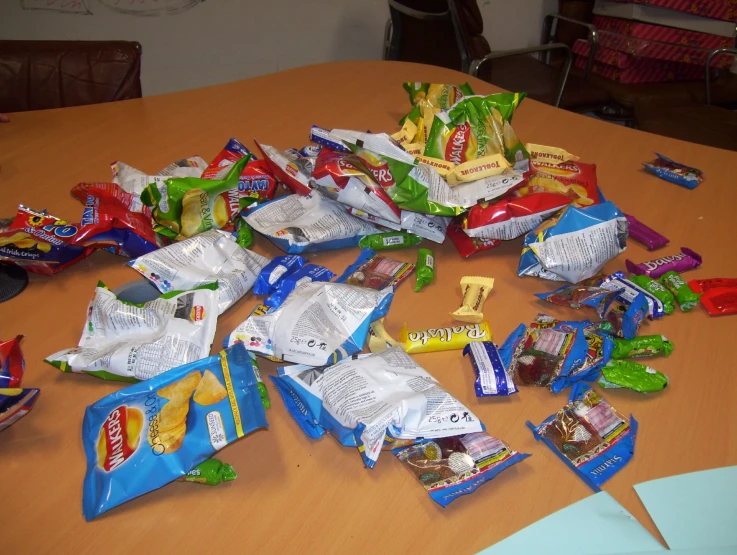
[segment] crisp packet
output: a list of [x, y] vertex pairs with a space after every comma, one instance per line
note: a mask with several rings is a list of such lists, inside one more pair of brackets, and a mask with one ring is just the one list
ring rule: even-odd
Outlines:
[[212, 458], [202, 462], [177, 480], [181, 481], [202, 484], [213, 486], [219, 485], [222, 483], [235, 480], [237, 475], [234, 469], [230, 464], [224, 463], [214, 458]]
[[484, 432], [477, 432], [454, 437], [421, 440], [414, 445], [394, 449], [393, 453], [414, 475], [420, 482], [433, 500], [441, 506], [445, 507], [460, 496], [472, 493], [481, 485], [491, 480], [502, 471], [530, 456], [513, 450], [501, 441]]
[[[234, 329], [223, 342], [223, 347], [226, 348], [232, 347], [235, 343], [242, 342], [255, 361], [256, 356], [265, 358], [274, 362], [284, 362], [274, 354], [273, 347], [271, 338], [266, 336], [267, 329], [258, 322], [254, 320], [254, 317], [268, 314], [275, 311], [278, 307], [270, 307], [263, 304], [258, 304], [253, 309], [245, 320]], [[266, 391], [264, 386], [262, 393], [262, 399]]]
[[737, 278], [711, 278], [707, 279], [697, 279], [689, 281], [688, 284], [693, 291], [697, 293], [705, 293], [715, 289], [737, 289]]
[[725, 315], [732, 314], [737, 314], [737, 289], [733, 288], [723, 288], [721, 289], [712, 289], [701, 295], [700, 300], [701, 304], [711, 316]]
[[600, 328], [602, 332], [607, 333], [628, 339], [632, 339], [636, 336], [642, 322], [648, 313], [647, 296], [643, 293], [638, 293], [631, 301], [623, 299], [619, 290], [611, 291], [611, 296], [602, 300], [596, 308], [598, 314], [606, 325]]
[[495, 344], [489, 341], [475, 342], [466, 345], [463, 350], [463, 356], [468, 355], [474, 369], [476, 377], [474, 384], [475, 392], [477, 397], [498, 396], [506, 396], [519, 392], [516, 386], [507, 371]]
[[264, 235], [278, 247], [289, 254], [298, 254], [357, 246], [362, 237], [380, 232], [375, 226], [347, 213], [343, 205], [319, 194], [315, 193], [307, 196], [290, 195], [267, 202], [250, 209], [245, 218], [247, 223], [255, 230]]
[[425, 101], [438, 110], [446, 110], [465, 97], [475, 94], [468, 83], [460, 85], [446, 84], [437, 84], [422, 82], [404, 82], [403, 87], [409, 95], [410, 101], [412, 105], [416, 105], [421, 101]]
[[327, 148], [323, 148], [317, 157], [312, 177], [315, 183], [326, 196], [343, 204], [363, 211], [376, 217], [398, 223], [400, 219], [400, 210], [387, 193], [374, 179], [371, 173], [363, 164], [360, 158], [354, 154], [341, 152]]
[[449, 225], [452, 218], [435, 215], [413, 212], [406, 210], [401, 210], [401, 220], [399, 224], [384, 220], [379, 219], [364, 212], [351, 208], [348, 212], [360, 219], [371, 223], [383, 228], [398, 231], [404, 231], [431, 241], [441, 244], [444, 242], [448, 225]]
[[310, 133], [310, 140], [315, 143], [323, 147], [327, 147], [335, 151], [340, 152], [350, 153], [351, 149], [342, 140], [335, 136], [328, 130], [315, 125], [312, 125]]
[[674, 310], [675, 297], [670, 292], [657, 281], [646, 275], [639, 276], [635, 275], [631, 275], [628, 279], [628, 281], [638, 286], [640, 289], [645, 291], [660, 301], [663, 307], [663, 313], [666, 315], [672, 314]]
[[553, 164], [545, 162], [531, 162], [526, 187], [519, 190], [519, 194], [524, 195], [539, 193], [552, 193], [567, 196], [570, 202], [579, 207], [591, 206], [603, 201], [598, 186], [595, 164], [588, 164], [581, 162], [568, 162], [560, 164]]
[[426, 214], [442, 216], [456, 216], [464, 211], [461, 201], [461, 197], [453, 191], [445, 180], [433, 166], [422, 163], [412, 168], [406, 178], [389, 189], [392, 199], [396, 205], [405, 210], [420, 212]]
[[132, 382], [149, 379], [177, 366], [198, 360], [208, 355], [214, 338], [218, 312], [218, 300], [217, 283], [203, 285], [188, 291], [172, 291], [155, 300], [142, 304], [135, 304], [120, 300], [100, 281], [87, 310], [87, 317], [78, 347], [57, 352], [44, 360], [64, 372], [85, 373], [105, 379]]
[[120, 185], [122, 189], [134, 195], [135, 198], [139, 198], [144, 189], [151, 183], [160, 183], [171, 177], [200, 177], [208, 165], [206, 161], [197, 155], [188, 158], [176, 160], [155, 175], [149, 175], [123, 162], [117, 161], [111, 164], [112, 182]]
[[251, 160], [256, 160], [252, 153], [248, 148], [235, 138], [230, 138], [228, 142], [213, 160], [207, 166], [200, 177], [206, 179], [221, 180], [225, 178], [233, 164], [244, 157], [251, 155]]
[[250, 150], [236, 139], [232, 137], [223, 149], [210, 163], [200, 177], [206, 179], [221, 180], [225, 178], [233, 164], [242, 158], [250, 155], [250, 159], [238, 177], [238, 187], [241, 207], [245, 207], [255, 202], [273, 199], [276, 189], [276, 180], [270, 172], [267, 162], [262, 160], [257, 160]]
[[[567, 385], [563, 380], [575, 369], [584, 364], [587, 351], [587, 342], [579, 322], [558, 321], [546, 315], [540, 314], [524, 331], [524, 335], [518, 342], [508, 368], [510, 374], [517, 385], [527, 385], [548, 386], [556, 393]], [[520, 333], [519, 327], [514, 333]]]
[[363, 248], [368, 248], [374, 250], [389, 250], [405, 248], [417, 245], [422, 242], [422, 238], [416, 235], [409, 233], [399, 231], [393, 232], [380, 233], [365, 236], [359, 241], [359, 246]]
[[313, 187], [310, 180], [312, 173], [312, 163], [307, 158], [300, 155], [299, 152], [294, 153], [287, 151], [281, 152], [269, 145], [262, 144], [254, 140], [259, 149], [264, 157], [270, 171], [277, 179], [283, 183], [293, 192], [303, 195], [309, 195]]
[[80, 229], [74, 239], [74, 244], [85, 247], [101, 248], [122, 256], [133, 257], [144, 255], [159, 248], [165, 244], [164, 239], [153, 231], [151, 209], [143, 205], [138, 198], [122, 189], [119, 185], [112, 183], [80, 183], [72, 189], [71, 194], [83, 202], [85, 206], [80, 223]]
[[86, 408], [82, 436], [87, 462], [83, 493], [83, 514], [88, 521], [125, 502], [161, 487], [181, 477], [224, 447], [256, 429], [268, 426], [260, 399], [250, 357], [241, 344], [217, 355], [175, 368], [162, 374], [111, 394]]
[[686, 247], [681, 247], [681, 252], [676, 254], [641, 263], [636, 264], [630, 260], [626, 260], [626, 267], [629, 272], [636, 275], [646, 275], [656, 280], [667, 272], [672, 271], [681, 272], [700, 267], [702, 262], [702, 257], [697, 253]]
[[664, 301], [657, 295], [650, 290], [654, 288], [644, 287], [635, 282], [632, 278], [626, 278], [622, 272], [616, 272], [608, 276], [603, 277], [599, 282], [599, 287], [611, 291], [616, 291], [618, 300], [627, 305], [632, 304], [636, 297], [641, 294], [645, 297], [648, 306], [647, 311], [647, 316], [651, 319], [657, 319], [668, 313], [666, 309]]
[[250, 192], [239, 191], [238, 178], [251, 157], [245, 156], [233, 164], [223, 180], [214, 180], [188, 177], [184, 178], [171, 178], [159, 183], [152, 183], [141, 193], [141, 200], [144, 205], [151, 207], [154, 220], [162, 227], [160, 232], [167, 230], [169, 235], [179, 240], [187, 238], [210, 229], [224, 229], [242, 209], [251, 204]]
[[687, 312], [693, 309], [699, 302], [701, 294], [695, 293], [676, 271], [668, 271], [660, 277], [659, 282], [673, 294], [679, 307], [683, 312]]
[[364, 248], [354, 263], [348, 266], [344, 272], [337, 278], [336, 283], [344, 283], [357, 286], [370, 288], [379, 291], [389, 287], [395, 289], [416, 270], [414, 264], [398, 261], [379, 254], [369, 248]]
[[40, 394], [40, 390], [35, 388], [0, 388], [0, 432], [19, 420], [29, 413], [32, 409]]
[[657, 158], [649, 163], [643, 163], [645, 170], [667, 181], [680, 185], [689, 189], [694, 189], [703, 181], [704, 175], [702, 171], [676, 162], [656, 152]]
[[217, 283], [219, 295], [218, 313], [222, 314], [250, 290], [263, 268], [269, 263], [269, 259], [258, 254], [240, 247], [233, 236], [220, 230], [210, 230], [130, 261], [126, 263], [146, 278], [164, 294], [170, 291], [192, 289], [207, 283]]
[[520, 276], [531, 276], [577, 283], [598, 273], [606, 263], [626, 249], [628, 222], [617, 207], [610, 202], [582, 208], [568, 207], [558, 216], [544, 223], [526, 236], [518, 270]]
[[269, 296], [264, 299], [265, 306], [272, 306], [276, 307], [280, 306], [293, 290], [300, 284], [310, 282], [328, 282], [336, 275], [328, 269], [322, 266], [313, 264], [306, 264], [296, 271], [280, 279], [276, 288]]
[[366, 341], [369, 323], [386, 315], [394, 295], [392, 287], [380, 291], [339, 283], [309, 281], [298, 284], [277, 309], [262, 315], [249, 317], [251, 325], [260, 332], [258, 336], [266, 339], [269, 349], [245, 344], [253, 352], [274, 356], [285, 361], [316, 366], [330, 364], [361, 351]]
[[305, 265], [307, 261], [303, 257], [296, 255], [289, 255], [285, 256], [278, 256], [271, 260], [267, 265], [263, 267], [258, 275], [253, 288], [254, 293], [260, 295], [267, 295], [275, 291], [279, 286], [281, 280], [295, 272]]
[[81, 260], [93, 252], [94, 248], [75, 245], [74, 241], [80, 229], [79, 224], [73, 224], [42, 212], [37, 212], [21, 204], [15, 217], [7, 227], [0, 227], [0, 262], [12, 264], [23, 268], [28, 271], [45, 275], [52, 275]]
[[585, 306], [596, 306], [603, 298], [612, 292], [605, 288], [582, 285], [571, 285], [569, 286], [563, 286], [547, 293], [536, 293], [535, 296], [550, 303], [575, 309], [579, 309]]
[[419, 353], [436, 352], [450, 350], [462, 349], [470, 343], [478, 341], [492, 341], [491, 332], [488, 322], [482, 321], [481, 323], [442, 328], [434, 328], [417, 331], [408, 331], [405, 323], [400, 332], [400, 342], [404, 345], [405, 351], [412, 354]]
[[559, 165], [570, 161], [575, 162], [579, 161], [579, 157], [569, 153], [563, 149], [556, 147], [527, 143], [526, 145], [526, 149], [529, 153], [531, 162], [542, 162], [554, 165]]
[[617, 338], [613, 339], [614, 347], [612, 354], [612, 359], [621, 359], [660, 356], [669, 356], [673, 350], [673, 343], [661, 335], [651, 335], [647, 336], [641, 336], [630, 339]]
[[0, 341], [0, 389], [11, 388], [15, 388], [19, 386], [23, 377], [25, 366], [25, 360], [20, 345], [23, 336], [19, 335], [9, 340]]
[[460, 255], [465, 258], [477, 253], [494, 248], [500, 245], [502, 241], [500, 240], [477, 238], [472, 238], [463, 231], [462, 222], [455, 220], [447, 226], [447, 236], [454, 245]]
[[598, 492], [601, 486], [632, 459], [638, 427], [637, 421], [631, 415], [629, 422], [621, 415], [599, 394], [583, 383], [574, 386], [568, 403], [556, 414], [549, 417], [538, 426], [534, 426], [530, 421], [526, 423], [533, 433], [536, 440], [541, 440], [592, 489]]
[[602, 376], [597, 383], [604, 388], [626, 388], [643, 393], [647, 393], [661, 391], [668, 385], [669, 381], [667, 377], [663, 374], [650, 367], [635, 362], [620, 360], [612, 360], [602, 368]]
[[419, 292], [423, 288], [433, 282], [435, 278], [435, 258], [431, 250], [423, 248], [418, 249], [418, 253], [416, 271], [415, 292]]
[[318, 438], [328, 432], [344, 446], [357, 447], [365, 465], [373, 469], [381, 453], [386, 436], [397, 439], [439, 438], [474, 432], [484, 431], [485, 427], [470, 410], [446, 391], [439, 383], [400, 348], [394, 348], [378, 353], [345, 360], [326, 368], [313, 368], [301, 365], [279, 368], [278, 377], [271, 376], [289, 412], [307, 435], [312, 438]]
[[463, 276], [460, 281], [461, 287], [463, 291], [463, 301], [461, 306], [455, 311], [450, 314], [453, 319], [458, 321], [472, 323], [480, 323], [484, 318], [482, 310], [487, 297], [493, 288], [495, 279], [491, 278], [478, 276]]
[[629, 223], [629, 231], [630, 237], [644, 245], [651, 251], [663, 247], [669, 243], [669, 239], [668, 239], [651, 228], [647, 226], [632, 216], [625, 214], [626, 219]]

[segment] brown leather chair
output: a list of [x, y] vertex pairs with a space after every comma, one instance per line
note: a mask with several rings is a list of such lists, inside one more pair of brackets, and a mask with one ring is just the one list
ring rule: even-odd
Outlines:
[[1, 40], [0, 45], [0, 112], [16, 112], [83, 105], [138, 98], [142, 95], [140, 76], [141, 64], [141, 45], [136, 42], [114, 41], [21, 41]]

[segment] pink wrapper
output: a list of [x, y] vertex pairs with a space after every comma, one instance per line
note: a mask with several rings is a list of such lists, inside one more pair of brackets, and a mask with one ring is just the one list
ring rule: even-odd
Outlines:
[[669, 239], [668, 239], [651, 228], [641, 222], [631, 215], [624, 214], [629, 224], [629, 235], [630, 237], [646, 246], [651, 251], [667, 245], [669, 243]]
[[670, 271], [674, 271], [680, 273], [692, 269], [698, 268], [702, 262], [702, 257], [690, 249], [682, 246], [681, 253], [656, 259], [651, 261], [637, 264], [630, 260], [626, 260], [626, 267], [629, 272], [636, 275], [646, 275], [655, 279]]

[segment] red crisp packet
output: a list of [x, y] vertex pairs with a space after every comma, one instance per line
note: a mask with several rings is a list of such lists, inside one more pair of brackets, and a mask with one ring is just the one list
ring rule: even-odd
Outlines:
[[269, 169], [273, 175], [295, 193], [303, 195], [308, 195], [312, 190], [312, 186], [310, 182], [311, 175], [310, 162], [305, 158], [300, 156], [299, 153], [281, 152], [276, 149], [272, 146], [262, 144], [257, 141], [255, 141], [264, 158]]
[[567, 195], [578, 208], [600, 203], [601, 199], [597, 184], [596, 165], [569, 161], [557, 165], [530, 160], [530, 171], [526, 176], [528, 180], [527, 190], [520, 189], [521, 196], [534, 193], [551, 192]]
[[0, 389], [5, 388], [14, 388], [20, 385], [23, 375], [25, 366], [24, 359], [20, 346], [20, 342], [23, 336], [20, 335], [12, 339], [0, 342]]
[[701, 297], [700, 301], [703, 306], [711, 316], [737, 314], [737, 288], [717, 288], [706, 291]]
[[122, 189], [119, 185], [112, 183], [80, 183], [71, 190], [74, 197], [85, 202], [80, 229], [73, 242], [76, 245], [94, 248], [101, 248], [122, 256], [135, 257], [141, 256], [159, 248], [164, 245], [164, 240], [153, 231], [151, 209], [141, 203], [140, 199]]
[[448, 226], [446, 232], [446, 236], [451, 240], [461, 256], [466, 258], [476, 253], [491, 249], [501, 244], [501, 240], [474, 238], [468, 236], [463, 230], [461, 222], [463, 218], [462, 216], [460, 221], [457, 217]]

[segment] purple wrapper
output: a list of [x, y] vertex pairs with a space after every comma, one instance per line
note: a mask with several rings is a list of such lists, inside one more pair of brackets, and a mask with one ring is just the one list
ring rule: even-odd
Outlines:
[[624, 214], [629, 224], [629, 236], [647, 247], [651, 251], [669, 244], [669, 239], [654, 230], [641, 222], [631, 215]]
[[646, 275], [655, 279], [670, 271], [674, 271], [680, 273], [692, 269], [698, 268], [702, 262], [702, 257], [690, 249], [682, 246], [681, 253], [670, 256], [667, 256], [643, 263], [635, 264], [630, 260], [626, 260], [626, 267], [629, 272], [636, 275]]

